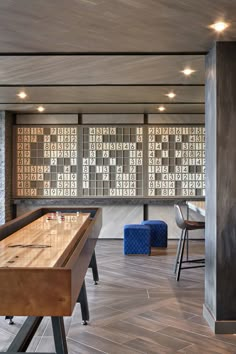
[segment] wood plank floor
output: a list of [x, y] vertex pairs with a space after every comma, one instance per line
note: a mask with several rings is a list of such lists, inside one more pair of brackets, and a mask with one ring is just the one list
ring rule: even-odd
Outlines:
[[[176, 249], [176, 241], [169, 242], [168, 251], [153, 250], [152, 256], [123, 256], [123, 241], [99, 240], [96, 249], [100, 280], [96, 287], [93, 283], [90, 269], [87, 274], [86, 281], [91, 319], [88, 326], [81, 325], [81, 316], [79, 304], [75, 309], [72, 317], [65, 318], [65, 323], [69, 353], [97, 354], [102, 353], [118, 354], [153, 353], [180, 353], [184, 354], [199, 353], [209, 354], [214, 353], [226, 354], [231, 353], [236, 353], [236, 335], [213, 335], [202, 316], [202, 307], [204, 295], [204, 269], [185, 270], [181, 274], [180, 283], [176, 282], [173, 273], [173, 267]], [[28, 351], [55, 351], [52, 335], [51, 323], [49, 318], [44, 318], [30, 346]], [[9, 326], [2, 316], [0, 322], [0, 350], [5, 351], [24, 320], [24, 317], [15, 317], [15, 326]], [[201, 256], [204, 251], [202, 242], [192, 242], [191, 253], [195, 258]]]

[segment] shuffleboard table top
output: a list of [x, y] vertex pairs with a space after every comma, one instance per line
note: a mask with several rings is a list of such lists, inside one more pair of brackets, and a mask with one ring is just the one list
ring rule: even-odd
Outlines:
[[63, 213], [64, 219], [55, 215], [57, 214], [46, 214], [15, 232], [0, 242], [0, 268], [11, 267], [44, 268], [62, 266], [63, 262], [70, 251], [74, 247], [78, 241], [78, 236], [89, 224], [90, 213], [80, 213], [77, 217], [77, 213]]

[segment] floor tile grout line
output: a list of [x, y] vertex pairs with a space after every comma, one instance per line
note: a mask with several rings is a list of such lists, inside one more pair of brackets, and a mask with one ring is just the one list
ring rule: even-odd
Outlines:
[[[104, 339], [105, 339], [105, 340], [120, 346], [122, 347], [123, 346], [126, 348], [131, 349], [133, 348], [129, 347], [126, 345], [113, 341], [102, 336], [98, 336], [94, 334], [93, 335]], [[71, 340], [72, 340], [77, 343], [82, 344], [87, 346], [87, 344], [85, 344], [85, 343], [74, 340], [72, 338], [68, 337], [67, 338]], [[147, 353], [141, 352], [139, 350], [135, 349], [137, 353], [138, 352], [141, 354], [145, 354]], [[100, 351], [101, 350], [93, 347], [91, 347], [91, 348], [92, 348]], [[137, 338], [138, 337], [134, 337], [134, 338], [131, 339], [133, 340]], [[101, 352], [104, 353], [109, 354], [109, 352]]]
[[50, 320], [49, 320], [46, 326], [45, 327], [45, 328], [42, 334], [38, 344], [35, 349], [35, 353], [36, 352], [38, 348], [41, 343], [45, 333], [49, 324]]
[[163, 326], [164, 328], [154, 331], [155, 333], [165, 328], [169, 327], [169, 326], [168, 324], [164, 324], [164, 323], [157, 320], [152, 320], [154, 319], [143, 317], [141, 314], [136, 316], [142, 319], [144, 319], [151, 322], [157, 323], [159, 325]]
[[191, 316], [187, 319], [188, 321], [194, 318], [200, 316], [196, 314], [192, 314], [192, 316]]
[[[207, 329], [205, 328], [209, 329], [210, 328], [206, 325], [204, 325], [200, 323], [195, 323], [199, 326], [204, 327], [201, 329]], [[156, 311], [151, 310], [148, 312], [151, 312], [156, 315], [158, 315], [158, 312]], [[170, 316], [170, 320], [171, 320], [175, 319], [176, 321], [176, 317], [175, 317], [168, 315], [169, 318]], [[189, 321], [189, 318], [187, 319], [183, 319], [185, 318], [179, 320], [181, 320], [187, 322]], [[164, 323], [157, 320], [155, 320], [161, 324], [165, 324]], [[165, 326], [168, 327], [166, 326], [171, 327], [177, 328], [174, 326], [168, 325]], [[201, 317], [199, 316], [194, 316], [190, 318], [190, 319], [196, 317]], [[190, 333], [194, 333], [196, 332], [192, 332]], [[139, 316], [143, 317], [140, 315], [139, 315]], [[145, 316], [144, 318], [146, 318]]]
[[[191, 314], [191, 316], [187, 318], [181, 317], [183, 318], [179, 318], [187, 321], [188, 321], [195, 317], [199, 316], [200, 315], [190, 313], [188, 314]], [[168, 314], [168, 317], [170, 317], [174, 319], [178, 318], [176, 317], [178, 316], [174, 316], [173, 314], [173, 316]], [[182, 310], [184, 311], [180, 312], [182, 311], [177, 311], [177, 313], [179, 312], [180, 314], [184, 313], [188, 313], [187, 311]], [[150, 310], [155, 313], [156, 311], [158, 314], [158, 311]]]
[[14, 335], [15, 337], [17, 333], [14, 333], [10, 332], [4, 328], [0, 328], [0, 332], [2, 332], [4, 334], [10, 335], [14, 337]]
[[[231, 345], [236, 346], [236, 342], [235, 344], [230, 342], [226, 342], [222, 340], [217, 338], [218, 337], [210, 337], [206, 335], [200, 334], [202, 333], [197, 333], [189, 330], [183, 329], [180, 328], [175, 326], [170, 326], [170, 325], [166, 327], [170, 327], [174, 328], [179, 329], [185, 332], [192, 333], [192, 334], [206, 338], [209, 340], [213, 341], [222, 342], [226, 344], [230, 344]], [[179, 339], [179, 338], [171, 336], [167, 334], [164, 334], [165, 336], [173, 338]], [[161, 328], [160, 330], [156, 331], [158, 332], [162, 330]], [[180, 339], [184, 341], [186, 340], [182, 339]]]
[[87, 346], [87, 347], [95, 350], [100, 352], [104, 354], [110, 354], [107, 352], [105, 352], [92, 346], [86, 344], [75, 340], [72, 338], [68, 336], [66, 338], [76, 343], [81, 344]]
[[126, 323], [130, 325], [133, 325], [139, 328], [144, 329], [147, 331], [152, 332], [150, 333], [155, 333], [158, 331], [151, 330], [139, 325], [134, 324], [125, 320], [120, 320], [120, 322], [122, 322]]
[[[193, 344], [194, 343], [191, 343], [181, 338], [177, 338], [177, 337], [170, 336], [164, 333], [158, 333], [164, 329], [159, 329], [161, 330], [158, 330], [154, 333], [159, 334], [160, 334], [169, 338], [172, 338], [172, 340], [174, 339], [178, 341], [185, 342], [186, 344], [187, 345], [180, 349], [184, 349], [189, 346]], [[166, 328], [170, 327], [172, 326], [166, 326]]]
[[[99, 336], [95, 334], [91, 334], [90, 332], [91, 335], [105, 339], [105, 340], [115, 344], [120, 345], [120, 343], [112, 340], [110, 339], [105, 338], [104, 336], [100, 335]], [[103, 327], [102, 327], [103, 329], [105, 328]], [[76, 341], [75, 339], [74, 341]], [[94, 349], [96, 349], [95, 347]]]
[[[191, 349], [193, 347], [197, 345], [195, 344], [190, 344], [190, 345], [181, 349], [176, 352], [178, 353], [182, 353], [183, 350]], [[187, 353], [185, 352], [185, 354], [189, 354]]]
[[[123, 311], [125, 310], [118, 310], [115, 308], [111, 306], [105, 306], [113, 310], [115, 310], [121, 312], [121, 314], [124, 314], [127, 312], [128, 315], [129, 312], [130, 316], [131, 315], [136, 313], [137, 309], [135, 309], [135, 308], [128, 311], [128, 312], [126, 311], [128, 310]], [[143, 307], [147, 306], [151, 306], [155, 304], [153, 303], [154, 304], [149, 304], [143, 305]], [[160, 300], [165, 302], [167, 300], [165, 299]], [[154, 303], [154, 298], [153, 301]], [[151, 309], [150, 311], [152, 311]], [[119, 315], [118, 313], [117, 315]]]

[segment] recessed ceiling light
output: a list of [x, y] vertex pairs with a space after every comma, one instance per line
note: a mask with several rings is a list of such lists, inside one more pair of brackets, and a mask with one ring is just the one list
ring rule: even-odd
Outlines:
[[175, 97], [177, 95], [173, 92], [170, 92], [167, 94], [164, 95], [168, 97], [171, 99]]
[[158, 110], [162, 112], [166, 110], [167, 109], [163, 106], [160, 106], [159, 105]]
[[42, 106], [38, 106], [40, 107], [37, 107], [37, 110], [40, 112], [42, 112], [46, 109]]
[[217, 32], [223, 32], [228, 26], [229, 28], [229, 24], [226, 23], [222, 21], [218, 21], [220, 22], [217, 22], [209, 26], [209, 27], [213, 29]]
[[17, 96], [22, 99], [26, 98], [27, 96], [27, 94], [23, 91], [22, 91], [18, 93]]
[[181, 71], [184, 75], [189, 76], [193, 73], [197, 71], [190, 69], [192, 68], [185, 68], [185, 69]]

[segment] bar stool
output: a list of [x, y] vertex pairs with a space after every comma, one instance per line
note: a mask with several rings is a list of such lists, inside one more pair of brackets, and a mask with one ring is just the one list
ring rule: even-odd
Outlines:
[[199, 259], [189, 260], [188, 257], [186, 261], [183, 261], [183, 257], [185, 245], [185, 240], [187, 243], [187, 250], [188, 248], [188, 231], [201, 229], [205, 229], [205, 222], [197, 221], [185, 220], [183, 216], [182, 211], [179, 205], [175, 204], [174, 206], [175, 210], [175, 218], [177, 226], [182, 230], [180, 238], [178, 244], [175, 265], [174, 270], [174, 274], [176, 274], [176, 281], [179, 281], [181, 269], [187, 269], [204, 267], [206, 265], [204, 264], [200, 264], [192, 266], [184, 267], [182, 267], [182, 263], [204, 263], [205, 259]]

